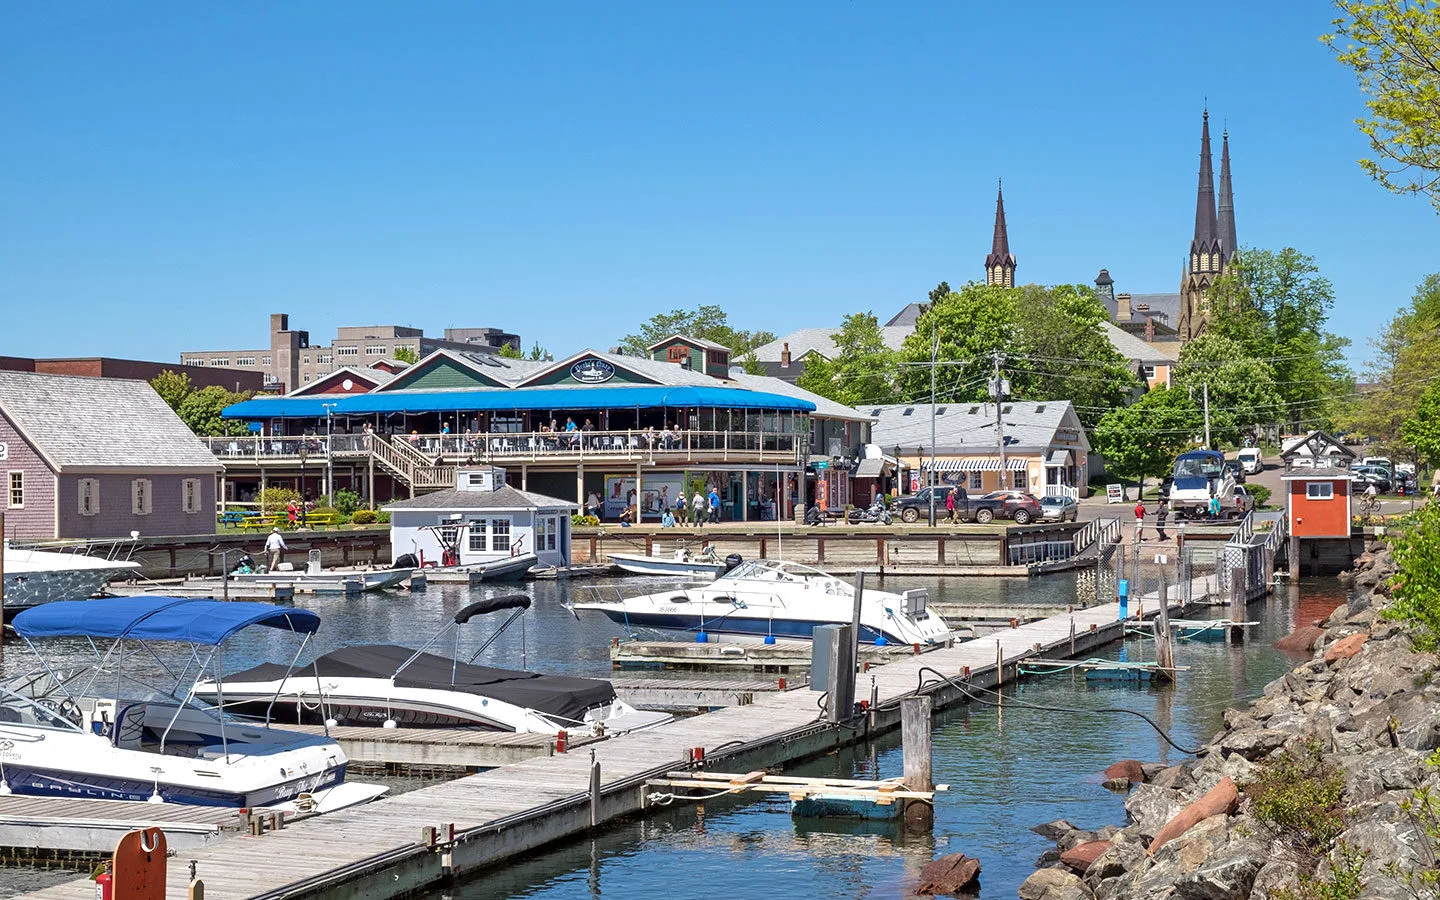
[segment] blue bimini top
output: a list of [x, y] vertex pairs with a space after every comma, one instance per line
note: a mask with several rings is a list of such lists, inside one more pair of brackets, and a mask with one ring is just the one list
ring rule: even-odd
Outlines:
[[210, 646], [219, 645], [235, 633], [253, 625], [281, 628], [304, 634], [316, 633], [320, 624], [319, 616], [308, 610], [287, 608], [258, 602], [227, 602], [185, 598], [137, 596], [78, 601], [55, 602], [25, 610], [16, 616], [13, 623], [16, 632], [24, 638], [74, 636], [182, 642]]

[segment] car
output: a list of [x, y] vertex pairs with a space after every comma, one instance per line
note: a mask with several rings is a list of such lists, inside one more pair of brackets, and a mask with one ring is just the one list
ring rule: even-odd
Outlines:
[[[982, 524], [987, 524], [997, 517], [1005, 514], [1003, 500], [996, 499], [971, 498], [963, 487], [942, 485], [934, 488], [934, 502], [937, 520], [944, 520], [949, 514], [946, 504], [948, 495], [953, 492], [956, 498], [955, 513], [963, 521], [972, 521]], [[911, 524], [917, 522], [924, 516], [928, 519], [932, 488], [927, 487], [915, 493], [899, 498], [893, 511], [904, 523]], [[1023, 524], [1027, 523], [1039, 512], [1037, 503], [1037, 512], [1028, 512]]]
[[1390, 458], [1386, 457], [1375, 457], [1367, 456], [1360, 460], [1360, 465], [1369, 466], [1378, 466], [1388, 470], [1393, 470], [1393, 466]]
[[1393, 486], [1393, 478], [1390, 469], [1376, 465], [1368, 465], [1362, 464], [1351, 467], [1351, 478], [1354, 483], [1356, 474], [1362, 476], [1365, 485], [1374, 484], [1380, 493], [1390, 493]]
[[1248, 447], [1238, 451], [1236, 458], [1246, 474], [1257, 474], [1263, 470], [1263, 456], [1259, 448]]
[[1247, 488], [1237, 484], [1234, 489], [1226, 510], [1222, 510], [1222, 514], [1230, 515], [1238, 518], [1251, 511], [1255, 508], [1255, 501], [1254, 496], [1250, 494]]
[[1040, 517], [1041, 511], [1040, 502], [1033, 494], [1018, 490], [996, 490], [979, 497], [980, 501], [993, 501], [1002, 504], [997, 515], [1012, 519], [1016, 524], [1025, 525]]
[[1350, 479], [1352, 484], [1356, 486], [1357, 492], [1362, 492], [1373, 485], [1378, 493], [1389, 493], [1393, 486], [1390, 480], [1377, 473], [1356, 471], [1352, 468]]
[[1226, 460], [1224, 464], [1225, 468], [1230, 471], [1232, 477], [1236, 483], [1244, 483], [1246, 480], [1246, 472], [1242, 462], [1237, 459], [1233, 460]]
[[1039, 521], [1054, 521], [1058, 522], [1071, 521], [1077, 521], [1079, 505], [1077, 501], [1066, 496], [1047, 496], [1039, 499], [1040, 510]]

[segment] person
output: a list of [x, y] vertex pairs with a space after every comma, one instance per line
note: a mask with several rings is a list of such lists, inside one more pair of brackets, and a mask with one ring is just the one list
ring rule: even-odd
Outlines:
[[294, 529], [297, 521], [298, 509], [296, 502], [292, 499], [287, 505], [287, 518], [290, 529]]
[[1364, 498], [1367, 504], [1373, 504], [1377, 503], [1378, 491], [1376, 484], [1372, 482], [1368, 484], [1364, 494]]
[[672, 511], [667, 507], [663, 513], [661, 519], [661, 528], [670, 528], [675, 527], [676, 523], [675, 517]]
[[1157, 539], [1162, 542], [1168, 541], [1168, 537], [1165, 530], [1168, 517], [1168, 505], [1162, 500], [1157, 503], [1156, 516], [1156, 523]]
[[1219, 518], [1222, 506], [1221, 501], [1218, 495], [1215, 495], [1210, 498], [1208, 506], [1208, 511], [1211, 518]]
[[600, 513], [601, 502], [597, 492], [592, 490], [589, 494], [586, 501], [586, 514], [598, 518]]
[[691, 500], [691, 504], [692, 524], [699, 527], [703, 522], [706, 506], [705, 498], [698, 487]]
[[720, 522], [720, 498], [715, 487], [712, 485], [708, 494], [710, 520], [711, 524]]
[[686, 499], [683, 488], [683, 486], [675, 502], [675, 509], [676, 515], [680, 522], [685, 522], [687, 517], [686, 514]]
[[443, 436], [447, 436], [451, 433], [450, 425], [448, 421], [443, 424], [441, 432]]
[[586, 417], [580, 431], [584, 433], [583, 439], [587, 447], [591, 447], [595, 446], [595, 442], [593, 436], [589, 433], [593, 433], [595, 429], [591, 419]]
[[947, 519], [954, 524], [956, 517], [956, 502], [955, 491], [947, 491], [945, 505], [947, 512]]
[[267, 569], [272, 572], [277, 569], [282, 557], [282, 553], [287, 547], [278, 528], [273, 528], [265, 543], [265, 551], [267, 555]]
[[619, 520], [621, 527], [630, 527], [633, 520], [635, 511], [633, 507], [627, 506], [620, 512]]
[[410, 435], [409, 440], [412, 445], [418, 446], [420, 442], [420, 436], [417, 430], [412, 430], [412, 434]]
[[1134, 510], [1135, 520], [1135, 542], [1143, 542], [1146, 540], [1143, 533], [1145, 510], [1142, 501], [1137, 500], [1137, 504]]

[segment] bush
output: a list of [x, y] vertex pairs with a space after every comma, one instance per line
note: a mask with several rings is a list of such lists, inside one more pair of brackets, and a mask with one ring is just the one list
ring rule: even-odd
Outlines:
[[592, 527], [601, 525], [599, 518], [592, 515], [578, 514], [574, 514], [571, 521], [573, 527]]
[[334, 494], [332, 505], [344, 516], [352, 516], [360, 506], [361, 498], [358, 494], [347, 489], [341, 489]]
[[1399, 532], [1392, 538], [1391, 545], [1397, 569], [1391, 583], [1393, 602], [1381, 615], [1408, 625], [1416, 649], [1422, 652], [1432, 652], [1440, 648], [1440, 503], [1430, 502], [1416, 511], [1414, 525]]
[[1298, 751], [1286, 750], [1261, 762], [1255, 779], [1245, 784], [1244, 793], [1251, 800], [1253, 817], [1277, 841], [1295, 853], [1303, 862], [1312, 867], [1319, 856], [1327, 852], [1346, 827], [1344, 799], [1344, 777], [1321, 758], [1321, 745], [1312, 739]]
[[369, 509], [358, 509], [353, 514], [351, 518], [352, 523], [358, 525], [367, 525], [374, 524], [377, 520], [377, 513]]
[[385, 511], [378, 511], [376, 514], [376, 522], [382, 524], [389, 524], [391, 520], [391, 516], [389, 512]]
[[307, 520], [313, 517], [318, 517], [331, 516], [338, 525], [343, 519], [338, 510], [333, 507], [325, 505], [318, 505], [306, 512], [305, 516]]
[[301, 498], [299, 491], [282, 487], [268, 487], [260, 492], [259, 499], [261, 514], [272, 514], [285, 512], [290, 502], [300, 503]]
[[1245, 486], [1254, 499], [1256, 508], [1268, 507], [1272, 494], [1271, 489], [1267, 486], [1247, 483]]

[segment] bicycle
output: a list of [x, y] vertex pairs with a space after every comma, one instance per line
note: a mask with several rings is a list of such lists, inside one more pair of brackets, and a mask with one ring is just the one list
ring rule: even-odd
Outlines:
[[1378, 497], [1364, 496], [1361, 501], [1360, 508], [1362, 515], [1380, 514], [1381, 510], [1381, 503]]

